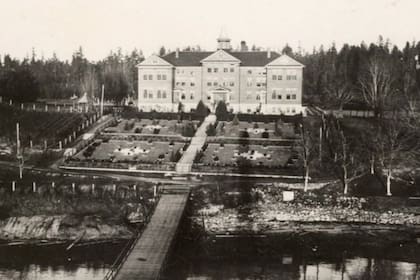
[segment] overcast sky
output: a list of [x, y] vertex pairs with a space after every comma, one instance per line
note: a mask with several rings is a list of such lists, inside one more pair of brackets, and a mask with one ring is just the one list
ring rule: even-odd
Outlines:
[[206, 50], [213, 50], [216, 46], [216, 39], [222, 27], [225, 27], [234, 47], [238, 46], [241, 40], [245, 40], [250, 46], [254, 44], [273, 49], [281, 48], [287, 43], [296, 48], [299, 44], [306, 50], [312, 50], [313, 46], [325, 45], [329, 47], [333, 41], [340, 47], [344, 42], [358, 44], [363, 40], [368, 43], [376, 40], [380, 34], [390, 39], [392, 43], [402, 46], [405, 42], [420, 39], [420, 0], [205, 0], [113, 0], [0, 0], [0, 55], [7, 53], [19, 58], [30, 55], [33, 47], [39, 55], [49, 58], [54, 51], [61, 59], [69, 59], [71, 55], [79, 46], [83, 47], [85, 55], [92, 60], [102, 59], [113, 49], [120, 47], [126, 52], [136, 48], [143, 50], [146, 56], [158, 51], [160, 45], [172, 49], [189, 45], [199, 45]]

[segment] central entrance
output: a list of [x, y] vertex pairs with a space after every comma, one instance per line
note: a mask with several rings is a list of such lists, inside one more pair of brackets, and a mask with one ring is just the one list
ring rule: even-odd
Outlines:
[[218, 103], [222, 101], [227, 105], [229, 104], [230, 98], [230, 94], [231, 90], [227, 88], [219, 87], [221, 88], [217, 88], [212, 91], [212, 104], [213, 110], [215, 110], [217, 106]]

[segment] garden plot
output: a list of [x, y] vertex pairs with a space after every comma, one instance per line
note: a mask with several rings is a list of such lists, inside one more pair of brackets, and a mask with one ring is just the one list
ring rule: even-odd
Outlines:
[[111, 140], [107, 142], [97, 142], [78, 153], [74, 158], [81, 160], [105, 161], [112, 162], [127, 161], [148, 163], [167, 162], [172, 162], [178, 156], [174, 156], [180, 153], [180, 149], [184, 146], [184, 143], [176, 142], [140, 141], [135, 141]]
[[[183, 130], [184, 126], [191, 122], [186, 120], [181, 122], [174, 120], [156, 120], [147, 119], [137, 120], [131, 119], [133, 120], [123, 120], [116, 126], [107, 128], [104, 132], [113, 133], [127, 133], [146, 134], [169, 135], [181, 135]], [[194, 125], [198, 125], [198, 121], [191, 121]]]
[[276, 130], [276, 124], [273, 122], [269, 123], [259, 122], [246, 122], [242, 121], [238, 122], [228, 122], [220, 121], [217, 126], [216, 137], [237, 137], [242, 138], [246, 137], [253, 138], [269, 138], [273, 139], [288, 138], [296, 138], [295, 129], [293, 124], [287, 123], [279, 123]]
[[292, 151], [290, 147], [274, 146], [251, 145], [231, 144], [220, 144], [210, 143], [202, 154], [200, 161], [200, 163], [207, 165], [236, 166], [241, 161], [245, 160], [250, 166], [259, 166], [275, 168], [281, 168], [286, 166], [289, 160], [292, 155]]

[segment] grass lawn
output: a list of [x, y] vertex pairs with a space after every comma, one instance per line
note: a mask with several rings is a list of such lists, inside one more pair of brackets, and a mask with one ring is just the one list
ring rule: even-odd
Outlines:
[[291, 147], [273, 146], [250, 145], [230, 144], [221, 145], [221, 144], [210, 143], [205, 150], [201, 159], [200, 158], [200, 163], [208, 165], [235, 166], [237, 162], [240, 158], [245, 159], [253, 166], [263, 166], [275, 168], [277, 167], [282, 168], [286, 166], [293, 154]]
[[279, 128], [280, 133], [275, 133], [275, 123], [273, 122], [268, 123], [260, 122], [250, 122], [240, 121], [237, 125], [232, 122], [228, 122], [220, 121], [217, 126], [217, 131], [216, 136], [233, 137], [241, 137], [242, 131], [248, 132], [249, 138], [263, 138], [263, 133], [268, 134], [268, 138], [272, 139], [291, 138], [297, 138], [298, 136], [295, 132], [294, 125], [290, 123], [282, 123]]
[[[185, 120], [180, 123], [176, 120], [154, 120], [148, 119], [136, 120], [133, 119], [129, 120], [123, 120], [116, 126], [107, 128], [104, 132], [117, 133], [131, 133], [146, 134], [169, 135], [181, 135], [183, 128], [189, 121]], [[193, 124], [198, 125], [199, 121], [192, 121]]]
[[[148, 141], [133, 141], [111, 140], [108, 142], [96, 142], [100, 144], [94, 144], [81, 151], [73, 157], [81, 160], [85, 160], [89, 159], [97, 161], [111, 161], [115, 162], [122, 161], [131, 161], [135, 162], [137, 161], [147, 163], [170, 162], [174, 153], [175, 153], [183, 147], [184, 143], [176, 142], [160, 142], [156, 141], [152, 142]], [[90, 147], [94, 147], [91, 155], [86, 158], [86, 152]]]

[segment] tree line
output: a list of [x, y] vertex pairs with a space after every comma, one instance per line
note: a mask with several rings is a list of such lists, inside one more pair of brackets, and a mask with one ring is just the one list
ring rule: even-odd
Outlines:
[[[416, 58], [420, 53], [420, 42], [407, 42], [402, 49], [379, 37], [378, 41], [369, 45], [362, 43], [358, 45], [344, 44], [342, 48], [338, 50], [334, 44], [327, 49], [322, 46], [309, 53], [301, 50], [295, 52], [288, 44], [283, 48], [282, 53], [286, 53], [304, 64], [303, 94], [305, 103], [322, 107], [339, 109], [351, 104], [357, 104], [358, 108], [369, 108], [379, 115], [385, 110], [397, 105], [413, 112], [419, 100], [420, 71], [416, 70]], [[142, 52], [136, 49], [128, 54], [123, 54], [121, 50], [113, 51], [104, 59], [96, 62], [88, 61], [81, 47], [72, 56], [71, 61], [63, 61], [54, 56], [48, 59], [40, 58], [33, 52], [32, 57], [21, 60], [13, 58], [7, 54], [0, 58], [0, 95], [7, 99], [13, 99], [20, 102], [32, 101], [38, 98], [52, 98], [59, 99], [68, 98], [74, 95], [80, 96], [85, 92], [94, 97], [99, 97], [101, 85], [105, 84], [107, 99], [120, 102], [127, 96], [137, 97], [137, 72], [136, 65], [144, 59]], [[183, 51], [202, 51], [199, 46], [187, 46]], [[163, 46], [156, 52], [161, 55], [168, 53], [167, 48]]]
[[8, 54], [0, 58], [0, 95], [5, 100], [13, 100], [17, 102], [29, 102], [37, 100], [38, 98], [55, 99], [68, 99], [75, 95], [80, 97], [86, 92], [90, 98], [100, 98], [102, 83], [106, 89], [106, 99], [119, 103], [128, 96], [135, 97], [137, 89], [137, 72], [136, 65], [144, 59], [141, 50], [134, 49], [130, 54], [123, 54], [121, 50], [113, 51], [104, 59], [97, 62], [89, 61], [85, 56], [81, 47], [74, 52], [70, 61], [58, 59], [55, 54], [50, 58], [38, 57], [34, 50], [30, 58], [19, 59], [13, 58]]

